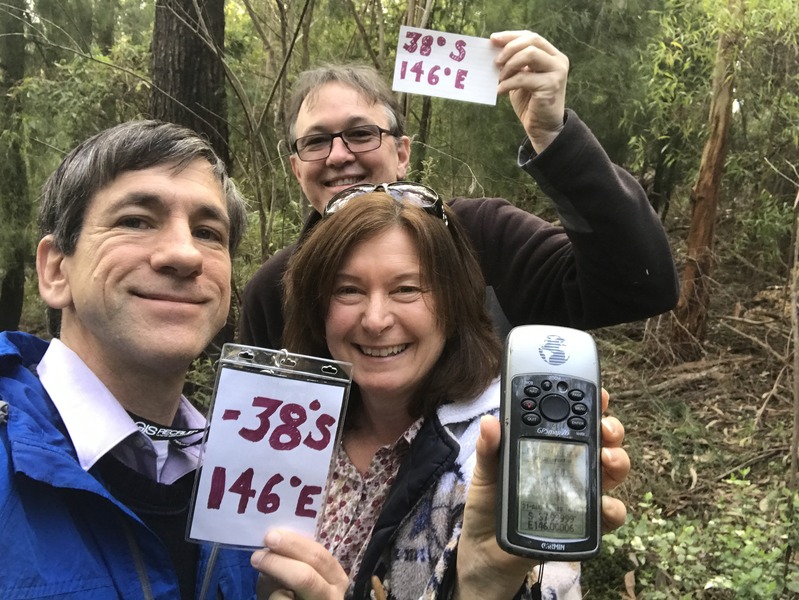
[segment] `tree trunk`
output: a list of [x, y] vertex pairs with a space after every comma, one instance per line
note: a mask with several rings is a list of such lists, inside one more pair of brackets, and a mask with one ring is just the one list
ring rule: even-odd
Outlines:
[[25, 64], [24, 12], [27, 8], [25, 0], [7, 0], [5, 11], [0, 11], [0, 95], [0, 129], [6, 133], [0, 146], [0, 237], [3, 241], [0, 254], [0, 331], [19, 329], [24, 297], [25, 269], [26, 259], [30, 250], [28, 231], [31, 209], [28, 197], [27, 175], [23, 158], [18, 127], [20, 119], [21, 107], [18, 98], [8, 92], [24, 78]]
[[180, 124], [206, 136], [230, 170], [225, 76], [222, 62], [225, 23], [224, 0], [197, 0], [199, 14], [195, 7], [195, 0], [157, 0], [152, 45], [152, 68], [153, 90], [151, 95], [150, 112], [153, 118]]
[[103, 0], [102, 5], [95, 1], [94, 20], [94, 38], [103, 55], [108, 55], [114, 44], [115, 27], [119, 5], [119, 0]]
[[432, 117], [432, 106], [431, 97], [427, 96], [422, 96], [422, 111], [419, 123], [419, 128], [414, 140], [418, 143], [412, 154], [413, 159], [412, 164], [412, 172], [422, 174], [424, 169], [424, 162], [426, 159], [426, 150], [429, 134], [429, 130]]
[[[710, 301], [709, 278], [714, 263], [713, 250], [715, 221], [719, 200], [721, 183], [727, 150], [732, 109], [734, 74], [739, 35], [737, 28], [722, 33], [719, 40], [716, 58], [708, 129], [709, 133], [702, 155], [698, 177], [691, 194], [691, 221], [687, 241], [687, 260], [682, 274], [680, 295], [672, 323], [671, 346], [675, 355], [684, 360], [694, 360], [700, 357], [706, 333], [707, 315]], [[733, 11], [736, 0], [730, 0], [730, 7]]]

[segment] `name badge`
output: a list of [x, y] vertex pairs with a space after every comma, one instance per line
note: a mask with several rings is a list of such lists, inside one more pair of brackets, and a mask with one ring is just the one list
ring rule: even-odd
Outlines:
[[324, 504], [324, 497], [334, 451], [339, 441], [351, 380], [351, 364], [342, 362], [226, 343], [220, 358], [208, 429], [203, 447], [202, 462], [194, 493], [188, 539], [244, 548], [262, 547], [264, 534], [272, 527], [288, 528], [311, 537], [316, 535]]

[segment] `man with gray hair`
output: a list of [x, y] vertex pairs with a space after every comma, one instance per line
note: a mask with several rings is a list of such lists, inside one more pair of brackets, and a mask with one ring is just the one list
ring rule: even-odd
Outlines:
[[210, 145], [192, 131], [172, 124], [136, 120], [101, 132], [71, 151], [44, 186], [40, 210], [41, 234], [36, 260], [40, 294], [50, 309], [61, 313], [60, 335], [49, 342], [21, 332], [0, 333], [0, 513], [3, 525], [0, 541], [5, 576], [0, 579], [1, 598], [106, 598], [245, 598], [254, 595], [256, 577], [247, 552], [199, 545], [185, 541], [190, 501], [206, 419], [181, 395], [187, 370], [227, 320], [230, 301], [231, 260], [246, 224], [245, 204]]

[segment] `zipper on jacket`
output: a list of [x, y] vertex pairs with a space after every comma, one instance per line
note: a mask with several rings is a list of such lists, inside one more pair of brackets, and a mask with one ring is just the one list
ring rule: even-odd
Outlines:
[[129, 525], [126, 520], [125, 516], [119, 515], [128, 545], [131, 552], [137, 575], [139, 579], [144, 599], [147, 600], [154, 600], [151, 584], [148, 577], [147, 570], [136, 539]]

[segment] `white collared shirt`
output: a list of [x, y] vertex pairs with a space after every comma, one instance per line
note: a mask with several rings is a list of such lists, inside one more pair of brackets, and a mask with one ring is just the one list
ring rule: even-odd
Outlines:
[[[58, 339], [53, 339], [36, 369], [40, 380], [63, 420], [69, 436], [75, 448], [81, 467], [87, 471], [101, 458], [110, 452], [127, 466], [160, 483], [170, 484], [198, 467], [200, 451], [199, 445], [181, 448], [164, 441], [154, 442], [140, 431], [131, 417], [106, 387], [78, 356]], [[187, 429], [203, 429], [207, 421], [182, 395], [174, 424]], [[189, 442], [199, 439], [202, 434], [183, 440]]]

